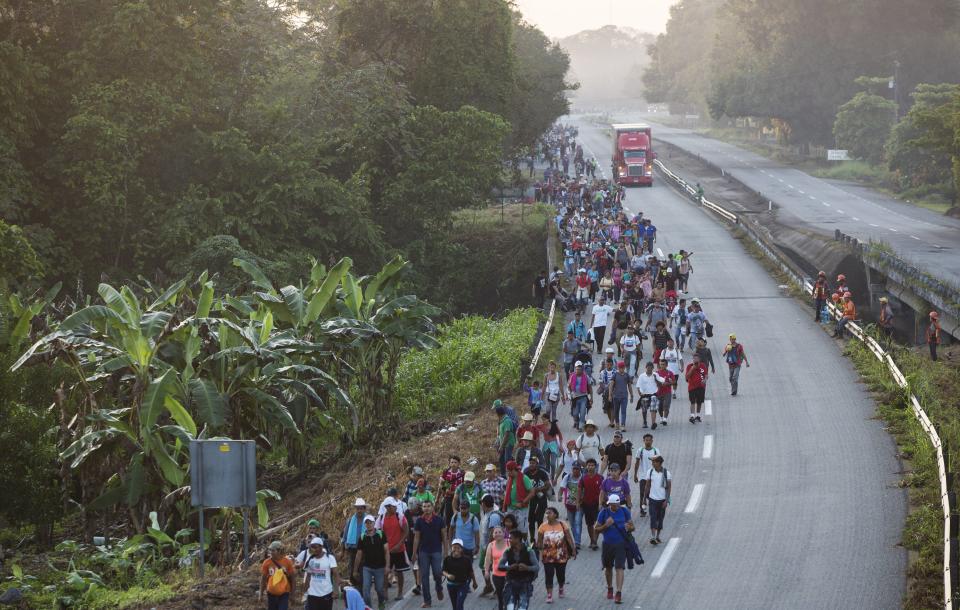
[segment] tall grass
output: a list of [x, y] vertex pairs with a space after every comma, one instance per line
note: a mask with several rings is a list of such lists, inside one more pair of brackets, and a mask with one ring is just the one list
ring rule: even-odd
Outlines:
[[883, 167], [872, 165], [866, 162], [853, 160], [849, 161], [835, 162], [828, 167], [816, 170], [812, 172], [816, 177], [824, 178], [859, 182], [877, 185], [888, 184], [892, 181], [892, 176], [888, 170]]
[[[917, 554], [906, 571], [909, 578], [908, 590], [903, 602], [903, 608], [916, 609], [942, 606], [943, 521], [935, 450], [907, 404], [907, 393], [894, 382], [885, 366], [860, 341], [849, 341], [847, 351], [867, 385], [875, 392], [880, 416], [885, 420], [898, 445], [902, 457], [907, 463], [901, 485], [909, 491], [910, 509], [902, 534], [902, 546]], [[897, 364], [908, 380], [911, 392], [916, 396], [936, 427], [942, 439], [953, 447], [960, 447], [960, 414], [949, 403], [949, 396], [955, 391], [960, 375], [944, 363], [931, 363], [913, 350], [895, 348]]]
[[440, 345], [436, 348], [411, 352], [402, 359], [397, 375], [395, 403], [408, 417], [432, 413], [447, 413], [474, 407], [492, 399], [503, 391], [516, 388], [520, 378], [520, 365], [529, 356], [531, 348], [536, 339], [543, 313], [537, 308], [517, 309], [497, 320], [476, 316], [462, 318], [442, 327], [438, 334]]

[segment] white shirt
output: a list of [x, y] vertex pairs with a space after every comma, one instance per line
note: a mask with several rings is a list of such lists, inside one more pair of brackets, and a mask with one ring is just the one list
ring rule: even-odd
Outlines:
[[621, 337], [620, 342], [621, 345], [626, 352], [632, 353], [636, 352], [637, 348], [639, 344], [639, 337], [636, 335], [631, 336], [626, 334]]
[[598, 432], [591, 436], [584, 433], [577, 440], [577, 448], [579, 452], [581, 460], [585, 463], [588, 459], [594, 459], [597, 463], [599, 467], [601, 461], [600, 450], [602, 445], [602, 441]]
[[644, 478], [648, 481], [649, 490], [648, 497], [653, 500], [666, 500], [666, 483], [663, 477], [666, 477], [666, 481], [672, 481], [672, 474], [665, 467], [658, 473], [652, 466], [647, 472]]
[[608, 326], [609, 318], [613, 312], [613, 308], [609, 305], [604, 305], [597, 305], [593, 307], [592, 312], [594, 317], [593, 326], [595, 328]]
[[667, 361], [667, 369], [674, 373], [675, 375], [679, 375], [682, 362], [682, 356], [676, 348], [672, 349], [666, 348], [660, 352], [660, 359]]
[[321, 558], [310, 557], [305, 568], [305, 572], [311, 574], [307, 595], [317, 597], [323, 597], [333, 592], [333, 584], [331, 578], [331, 569], [337, 567], [337, 563], [335, 557], [329, 553], [325, 553]]
[[570, 475], [572, 471], [572, 466], [574, 462], [579, 461], [580, 454], [575, 449], [572, 453], [568, 452], [564, 452], [560, 459], [562, 462], [562, 471], [563, 475]]
[[649, 375], [645, 372], [638, 375], [635, 384], [635, 386], [641, 395], [651, 395], [657, 393], [658, 388], [654, 374]]
[[652, 447], [648, 449], [642, 445], [635, 453], [636, 462], [640, 465], [638, 473], [641, 479], [645, 480], [648, 472], [652, 469], [652, 458], [660, 453], [656, 447]]

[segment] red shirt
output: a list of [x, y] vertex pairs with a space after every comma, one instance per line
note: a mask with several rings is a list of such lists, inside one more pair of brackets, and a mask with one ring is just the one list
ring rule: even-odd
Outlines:
[[386, 514], [384, 515], [381, 528], [386, 536], [388, 548], [392, 550], [405, 540], [403, 533], [403, 529], [402, 525], [405, 518], [403, 515], [394, 513], [394, 515]]
[[579, 482], [581, 494], [581, 503], [585, 505], [598, 505], [603, 482], [604, 478], [598, 474], [590, 475], [584, 474]]
[[667, 369], [656, 370], [654, 374], [664, 379], [664, 384], [658, 386], [657, 396], [664, 396], [672, 393], [672, 385], [676, 376], [674, 373]]
[[685, 374], [688, 390], [692, 390], [701, 388], [705, 388], [708, 374], [707, 366], [702, 362], [697, 364], [691, 363], [685, 368]]
[[442, 473], [442, 479], [448, 483], [444, 492], [444, 496], [452, 497], [456, 488], [464, 482], [465, 471], [459, 468], [455, 474], [449, 467]]
[[523, 434], [528, 431], [533, 434], [533, 439], [534, 445], [538, 447], [541, 433], [541, 429], [537, 425], [533, 424], [522, 424], [517, 431], [517, 441], [522, 440]]

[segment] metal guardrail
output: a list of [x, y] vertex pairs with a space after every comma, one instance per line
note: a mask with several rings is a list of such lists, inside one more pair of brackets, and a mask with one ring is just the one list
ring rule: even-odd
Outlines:
[[[943, 567], [944, 609], [950, 610], [954, 608], [954, 593], [960, 574], [957, 565], [960, 553], [953, 543], [957, 536], [958, 523], [952, 521], [952, 507], [956, 503], [951, 491], [952, 477], [948, 472], [947, 453], [936, 429], [914, 394], [909, 392], [909, 383], [888, 352], [859, 325], [852, 322], [845, 327], [852, 335], [865, 344], [874, 356], [886, 365], [891, 376], [900, 388], [907, 390], [907, 400], [915, 416], [928, 438], [935, 451], [940, 485], [944, 526], [943, 535]], [[745, 229], [755, 240], [767, 256], [779, 265], [804, 293], [812, 296], [813, 284], [809, 278], [805, 278], [792, 262], [785, 258], [766, 243], [749, 223], [742, 222], [738, 216], [720, 206], [701, 197], [699, 203], [724, 219]], [[695, 195], [696, 191], [687, 182], [671, 171], [660, 160], [654, 160], [655, 165], [689, 195]], [[833, 319], [839, 320], [843, 313], [829, 301], [827, 306]]]
[[529, 367], [529, 375], [533, 374], [537, 367], [538, 362], [541, 355], [553, 323], [556, 311], [556, 301], [554, 298], [551, 302], [551, 306], [547, 320], [545, 324]]

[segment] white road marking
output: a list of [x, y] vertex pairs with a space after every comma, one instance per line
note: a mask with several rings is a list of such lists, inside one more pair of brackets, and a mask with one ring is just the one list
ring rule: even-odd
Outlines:
[[660, 247], [657, 248], [658, 256], [660, 259], [664, 259], [665, 257]]
[[801, 194], [807, 194], [802, 190], [798, 189], [798, 192]]
[[875, 228], [879, 228], [879, 225], [878, 225], [871, 223], [868, 225]]
[[809, 198], [812, 200], [816, 201], [816, 197], [812, 195], [809, 195]]
[[708, 399], [709, 400], [705, 400], [704, 408], [705, 412], [705, 415], [709, 416], [712, 415], [712, 400]]
[[920, 240], [921, 239], [916, 236], [912, 235], [910, 235], [911, 238], [916, 240]]
[[831, 207], [829, 203], [821, 201], [822, 205], [824, 205], [826, 207]]
[[898, 232], [897, 230], [892, 228], [888, 228], [889, 231], [894, 232]]
[[684, 511], [686, 513], [694, 513], [703, 495], [704, 488], [704, 484], [695, 484], [693, 491]]
[[785, 179], [780, 178], [778, 178], [778, 181], [782, 183], [786, 182], [783, 180]]
[[838, 213], [843, 214], [844, 214], [846, 213], [842, 210], [837, 209]]
[[853, 220], [857, 221], [861, 221], [860, 220], [858, 217], [853, 217]]
[[677, 547], [681, 539], [676, 537], [669, 540], [665, 548], [651, 574], [651, 578], [661, 578]]
[[703, 451], [702, 455], [703, 459], [710, 459], [712, 456], [714, 443], [713, 442], [714, 438], [713, 435], [706, 435], [704, 438], [704, 442]]
[[793, 185], [789, 184], [787, 184], [788, 188], [792, 189], [796, 188]]

